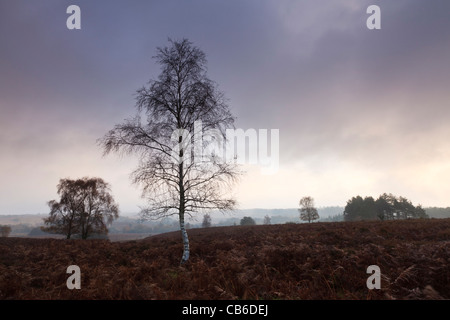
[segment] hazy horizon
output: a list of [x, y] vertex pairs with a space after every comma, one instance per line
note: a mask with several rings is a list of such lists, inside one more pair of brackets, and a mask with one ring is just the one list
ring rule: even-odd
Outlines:
[[[57, 198], [56, 187], [60, 178], [100, 177], [111, 184], [112, 192], [123, 214], [135, 212], [146, 203], [140, 198], [141, 190], [132, 184], [129, 177], [137, 162], [135, 157], [104, 156], [96, 141], [120, 122], [135, 115], [134, 92], [159, 76], [160, 70], [153, 59], [157, 47], [166, 46], [168, 37], [175, 39], [186, 38], [205, 52], [208, 63], [208, 75], [224, 93], [237, 120], [235, 127], [245, 129], [280, 129], [279, 171], [271, 175], [262, 175], [258, 166], [248, 166], [248, 172], [233, 189], [240, 208], [296, 208], [302, 196], [312, 196], [317, 207], [342, 206], [356, 195], [377, 197], [384, 192], [402, 196], [424, 207], [450, 207], [450, 177], [450, 21], [450, 2], [443, 0], [428, 2], [418, 0], [378, 1], [360, 0], [292, 1], [200, 1], [75, 1], [44, 0], [40, 1], [2, 0], [0, 4], [0, 151], [0, 214], [48, 213], [47, 201]], [[366, 8], [373, 3], [381, 7], [381, 30], [368, 30]], [[68, 30], [66, 9], [71, 3], [81, 7], [81, 30]]]

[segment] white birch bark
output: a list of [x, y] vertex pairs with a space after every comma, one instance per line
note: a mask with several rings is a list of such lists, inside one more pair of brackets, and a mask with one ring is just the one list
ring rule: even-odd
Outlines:
[[179, 217], [180, 223], [180, 227], [183, 243], [183, 254], [182, 259], [180, 264], [183, 264], [187, 262], [189, 258], [189, 241], [187, 232], [185, 227], [184, 218], [184, 214], [180, 214], [180, 219]]

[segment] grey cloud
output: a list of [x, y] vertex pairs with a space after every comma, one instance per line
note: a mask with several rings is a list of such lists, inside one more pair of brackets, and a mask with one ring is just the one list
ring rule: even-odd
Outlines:
[[127, 1], [76, 1], [82, 9], [82, 30], [74, 33], [65, 29], [65, 9], [71, 1], [21, 1], [5, 0], [0, 2], [0, 92], [1, 126], [0, 147], [11, 155], [3, 155], [3, 163], [13, 163], [15, 155], [34, 155], [36, 160], [45, 161], [62, 149], [69, 154], [74, 150], [82, 150], [82, 143], [92, 143], [115, 124], [134, 114], [133, 92], [150, 79], [157, 77], [159, 70], [152, 59], [157, 46], [164, 46], [168, 37], [178, 38], [187, 37], [206, 52], [209, 63], [209, 75], [226, 94], [242, 128], [279, 128], [281, 141], [280, 158], [282, 166], [303, 160], [314, 171], [325, 157], [369, 166], [378, 171], [415, 163], [428, 163], [433, 156], [443, 159], [449, 147], [444, 137], [450, 114], [448, 90], [450, 79], [450, 2], [442, 0], [424, 2], [419, 0], [377, 1], [382, 9], [382, 31], [369, 31], [365, 26], [365, 9], [372, 1], [280, 1]]

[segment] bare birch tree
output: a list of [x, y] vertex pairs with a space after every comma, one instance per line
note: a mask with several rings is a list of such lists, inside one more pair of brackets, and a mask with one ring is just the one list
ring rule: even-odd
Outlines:
[[170, 46], [157, 49], [156, 61], [162, 68], [157, 80], [151, 80], [147, 87], [143, 87], [137, 91], [136, 101], [137, 113], [135, 117], [117, 125], [99, 141], [105, 153], [118, 152], [124, 154], [138, 154], [140, 159], [138, 166], [132, 174], [132, 181], [143, 188], [142, 196], [148, 201], [148, 205], [140, 211], [143, 218], [161, 218], [178, 214], [184, 248], [181, 264], [189, 260], [189, 241], [185, 226], [185, 215], [216, 209], [223, 211], [234, 209], [236, 202], [228, 193], [232, 184], [239, 175], [238, 167], [232, 162], [221, 161], [211, 153], [207, 158], [195, 159], [193, 145], [204, 149], [207, 143], [199, 134], [188, 134], [194, 132], [194, 122], [201, 121], [203, 130], [215, 129], [225, 141], [227, 128], [234, 128], [234, 118], [231, 113], [222, 93], [218, 91], [216, 84], [206, 77], [206, 55], [186, 39], [177, 42], [169, 39]]
[[304, 221], [308, 221], [309, 223], [314, 220], [319, 219], [319, 215], [317, 210], [314, 206], [314, 200], [312, 197], [308, 196], [304, 197], [300, 200], [299, 204], [302, 208], [298, 209], [300, 213], [300, 219]]

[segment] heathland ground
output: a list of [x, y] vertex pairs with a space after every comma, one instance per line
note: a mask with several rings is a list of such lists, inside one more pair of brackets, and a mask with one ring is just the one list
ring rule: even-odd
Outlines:
[[[450, 299], [450, 219], [413, 220], [358, 222], [338, 222], [295, 224], [215, 227], [189, 230], [191, 257], [187, 265], [179, 266], [182, 249], [180, 232], [172, 232], [132, 241], [39, 239], [9, 237], [0, 239], [0, 299], [442, 299]], [[369, 290], [365, 284], [369, 276], [366, 272], [369, 265], [379, 265], [381, 273], [381, 289]], [[69, 265], [78, 265], [81, 271], [81, 289], [68, 290], [66, 283], [70, 275], [65, 272]]]

